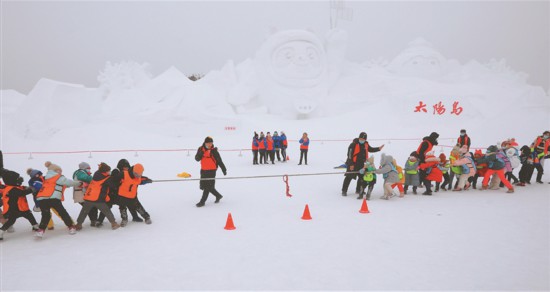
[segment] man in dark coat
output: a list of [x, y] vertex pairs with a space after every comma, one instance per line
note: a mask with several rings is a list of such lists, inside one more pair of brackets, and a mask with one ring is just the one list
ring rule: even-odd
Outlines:
[[213, 139], [210, 137], [206, 137], [202, 146], [198, 148], [195, 158], [195, 160], [201, 162], [201, 172], [200, 189], [203, 190], [203, 194], [199, 203], [196, 204], [197, 207], [203, 207], [208, 197], [209, 193], [212, 193], [216, 198], [215, 203], [218, 203], [223, 197], [215, 188], [215, 178], [218, 167], [221, 169], [224, 176], [228, 173], [217, 148], [213, 146]]
[[347, 196], [347, 191], [352, 179], [357, 179], [356, 194], [360, 194], [361, 190], [361, 176], [359, 171], [364, 168], [364, 165], [368, 157], [368, 152], [377, 152], [383, 150], [384, 144], [379, 147], [371, 147], [367, 141], [367, 135], [365, 132], [361, 132], [358, 138], [355, 138], [348, 148], [347, 155], [346, 163], [347, 167], [345, 177], [342, 188], [342, 196]]

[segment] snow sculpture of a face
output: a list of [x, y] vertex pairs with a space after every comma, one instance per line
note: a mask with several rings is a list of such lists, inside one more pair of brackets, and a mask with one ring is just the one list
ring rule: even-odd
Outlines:
[[270, 113], [294, 117], [300, 115], [308, 115], [317, 109], [321, 100], [327, 95], [328, 89], [326, 84], [327, 74], [327, 60], [325, 50], [322, 43], [316, 35], [306, 30], [288, 30], [275, 33], [266, 40], [255, 56], [255, 66], [260, 80], [259, 99], [267, 108]]
[[440, 53], [433, 49], [430, 43], [422, 39], [417, 39], [410, 43], [409, 47], [392, 60], [388, 67], [389, 71], [405, 77], [414, 77], [430, 79], [434, 79], [440, 77], [444, 72], [444, 68], [446, 61], [444, 57]]
[[306, 41], [300, 41], [296, 40], [287, 42], [274, 49], [271, 59], [272, 72], [273, 76], [281, 85], [294, 86], [298, 87], [303, 86], [310, 85], [316, 81], [324, 71], [324, 64], [321, 59], [324, 54], [321, 48], [310, 42]]

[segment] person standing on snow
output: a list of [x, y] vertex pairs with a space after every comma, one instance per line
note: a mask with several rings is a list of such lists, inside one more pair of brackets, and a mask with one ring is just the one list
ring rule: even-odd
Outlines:
[[254, 134], [252, 142], [253, 163], [253, 165], [257, 165], [258, 164], [259, 140], [258, 135], [255, 131]]
[[356, 193], [358, 196], [361, 192], [361, 176], [359, 172], [364, 166], [365, 162], [367, 161], [369, 152], [377, 152], [383, 150], [384, 144], [379, 147], [371, 147], [367, 141], [367, 135], [365, 132], [361, 132], [358, 138], [355, 138], [352, 143], [348, 146], [346, 163], [347, 167], [345, 178], [343, 182], [342, 191], [342, 196], [347, 196], [347, 191], [352, 179], [357, 179]]
[[283, 161], [284, 162], [286, 162], [287, 158], [286, 151], [288, 144], [287, 138], [285, 133], [283, 132], [285, 131], [281, 131], [280, 142], [281, 140], [281, 153]]
[[215, 178], [218, 167], [220, 167], [224, 176], [228, 173], [217, 148], [213, 144], [213, 139], [210, 137], [206, 137], [203, 144], [199, 147], [195, 156], [195, 160], [201, 163], [201, 168], [200, 175], [201, 173], [200, 188], [203, 192], [201, 199], [196, 205], [198, 207], [203, 207], [210, 193], [212, 193], [216, 198], [215, 203], [218, 203], [223, 197], [215, 188]]
[[305, 162], [305, 165], [307, 165], [307, 155], [309, 147], [310, 139], [308, 138], [308, 134], [305, 132], [304, 132], [302, 137], [299, 141], [300, 145], [300, 158], [298, 166], [299, 165], [303, 164], [302, 163], [303, 158]]
[[[137, 198], [137, 193], [139, 185], [150, 183], [152, 183], [152, 180], [142, 175], [145, 168], [139, 163], [123, 171], [123, 177], [118, 190], [118, 203], [121, 210], [128, 208], [132, 212], [138, 212], [145, 220], [146, 225], [152, 223], [150, 216], [140, 204]], [[127, 211], [121, 212], [122, 221], [120, 225], [123, 227], [127, 225], [128, 219]]]

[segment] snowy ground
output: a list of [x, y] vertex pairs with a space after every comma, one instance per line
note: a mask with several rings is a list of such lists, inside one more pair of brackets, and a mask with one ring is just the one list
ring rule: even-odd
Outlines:
[[[213, 133], [215, 144], [222, 149], [249, 148], [252, 130], [286, 130], [290, 140], [296, 140], [305, 129], [314, 140], [324, 138], [345, 138], [334, 142], [312, 141], [308, 166], [297, 166], [298, 144], [290, 141], [288, 163], [252, 166], [250, 151], [220, 152], [228, 168], [228, 177], [278, 175], [274, 178], [218, 180], [217, 187], [224, 197], [220, 204], [214, 204], [211, 197], [204, 208], [195, 208], [201, 194], [197, 182], [159, 182], [140, 187], [140, 200], [152, 216], [153, 224], [132, 223], [115, 231], [105, 227], [98, 229], [86, 226], [72, 237], [57, 217], [55, 231], [47, 231], [43, 240], [35, 240], [25, 219], [17, 220], [15, 233], [6, 234], [1, 246], [0, 290], [494, 290], [550, 290], [550, 184], [534, 184], [523, 188], [517, 187], [514, 194], [497, 191], [440, 192], [431, 197], [409, 195], [387, 201], [378, 199], [382, 193], [381, 183], [377, 183], [367, 214], [358, 213], [362, 203], [353, 196], [341, 197], [340, 191], [343, 178], [341, 174], [334, 175], [290, 177], [291, 198], [286, 197], [282, 174], [338, 172], [332, 168], [343, 161], [348, 144], [362, 129], [356, 126], [336, 131], [333, 122], [347, 123], [343, 117], [327, 121], [290, 121], [246, 123], [238, 124], [242, 131], [231, 133], [218, 130], [206, 132], [201, 127], [181, 129], [182, 138], [167, 137], [168, 127], [156, 132], [133, 132], [112, 127], [106, 128], [119, 134], [112, 134], [100, 125], [79, 129], [68, 129], [46, 141], [27, 141], [5, 132], [3, 140], [5, 152], [119, 149], [165, 149], [198, 148], [207, 133]], [[44, 161], [49, 160], [63, 167], [65, 175], [70, 176], [80, 161], [87, 161], [94, 166], [103, 160], [113, 166], [122, 157], [145, 166], [145, 174], [154, 180], [177, 179], [176, 174], [185, 171], [198, 178], [199, 164], [194, 161], [194, 152], [161, 152], [93, 153], [67, 154], [38, 154], [5, 155], [5, 166], [24, 174], [27, 167], [43, 169]], [[401, 164], [420, 141], [376, 141], [390, 137], [376, 126], [368, 130], [372, 146], [386, 144], [384, 152], [395, 155]], [[481, 132], [472, 136], [476, 145], [486, 147], [496, 140], [491, 131], [476, 129]], [[422, 137], [433, 130], [427, 128], [394, 132], [399, 137]], [[81, 206], [73, 203], [69, 189], [65, 206], [74, 219]], [[460, 128], [438, 129], [443, 137], [455, 137]], [[236, 227], [232, 232], [224, 229], [228, 213], [232, 214]], [[309, 205], [313, 220], [300, 220], [305, 204]], [[519, 133], [532, 140], [540, 132]], [[437, 147], [437, 155], [442, 150], [448, 154], [449, 148]], [[526, 138], [519, 141], [521, 145], [532, 142]], [[547, 173], [542, 180], [550, 181]]]

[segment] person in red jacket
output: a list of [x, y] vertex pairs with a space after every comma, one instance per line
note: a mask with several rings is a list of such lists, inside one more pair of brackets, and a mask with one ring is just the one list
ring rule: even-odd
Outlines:
[[423, 171], [426, 175], [423, 180], [424, 186], [426, 187], [426, 191], [422, 195], [432, 195], [431, 186], [431, 181], [438, 182], [442, 182], [443, 178], [443, 173], [438, 167], [440, 160], [439, 158], [434, 156], [434, 151], [428, 151], [425, 155], [425, 162], [419, 165], [419, 169]]
[[253, 153], [253, 165], [257, 165], [258, 163], [259, 142], [258, 134], [255, 131], [254, 133], [253, 140], [252, 139], [252, 144], [251, 148]]
[[457, 145], [460, 147], [466, 145], [468, 153], [470, 150], [471, 140], [469, 136], [467, 134], [465, 129], [461, 129], [460, 134], [460, 135], [457, 139]]
[[298, 166], [299, 165], [303, 164], [302, 163], [303, 158], [305, 162], [305, 165], [307, 165], [307, 155], [309, 147], [310, 140], [307, 133], [305, 132], [304, 132], [302, 137], [299, 141], [300, 145], [300, 158]]
[[199, 147], [195, 156], [195, 160], [201, 163], [201, 172], [200, 188], [203, 192], [201, 199], [196, 205], [198, 207], [203, 207], [210, 193], [212, 193], [216, 198], [215, 203], [218, 203], [223, 197], [215, 188], [215, 178], [218, 167], [221, 168], [224, 177], [227, 173], [227, 170], [222, 160], [217, 148], [213, 144], [213, 139], [210, 137], [206, 137], [201, 147]]

